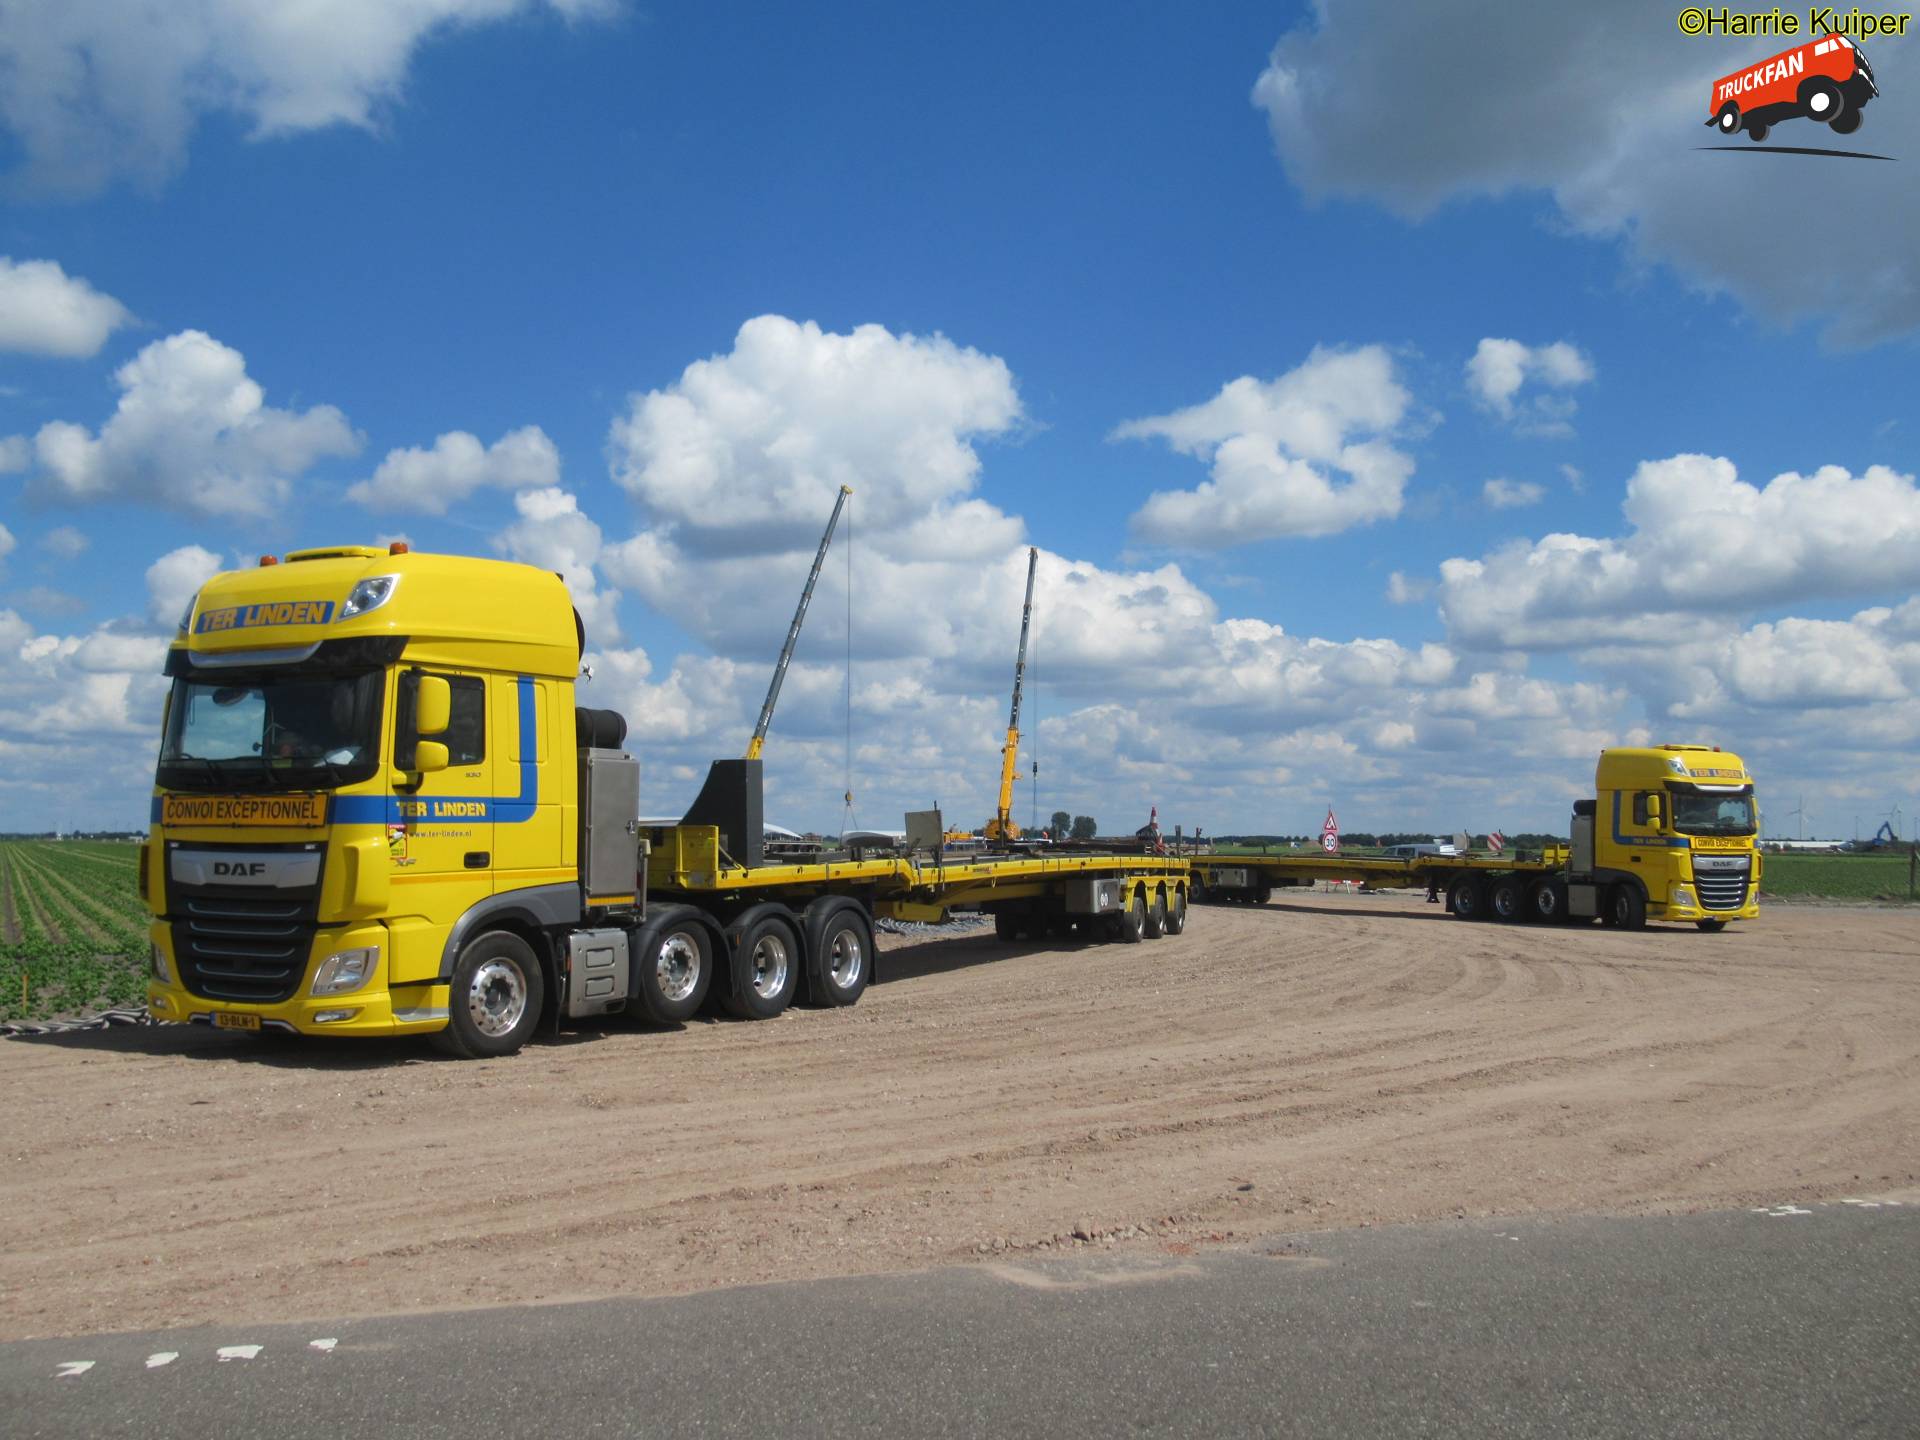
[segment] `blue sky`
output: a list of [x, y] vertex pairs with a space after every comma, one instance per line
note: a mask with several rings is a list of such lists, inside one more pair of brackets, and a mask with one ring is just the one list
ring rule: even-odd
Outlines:
[[[706, 759], [743, 743], [836, 478], [853, 482], [853, 784], [868, 825], [935, 798], [968, 820], [990, 809], [1026, 543], [1048, 551], [1035, 619], [1040, 808], [1091, 812], [1115, 830], [1161, 815], [1218, 830], [1308, 830], [1331, 802], [1351, 828], [1557, 828], [1600, 743], [1701, 738], [1746, 750], [1776, 795], [1806, 790], [1812, 825], [1835, 834], [1920, 794], [1920, 512], [1913, 396], [1920, 82], [1902, 39], [1868, 43], [1883, 90], [1846, 146], [1898, 155], [1896, 164], [1699, 151], [1708, 82], [1778, 43], [1685, 39], [1653, 4], [1592, 18], [1462, 5], [1119, 7], [693, 7], [443, 0], [431, 27], [346, 2], [317, 33], [272, 23], [284, 7], [209, 0], [133, 24], [112, 4], [18, 5], [0, 23], [0, 171], [0, 526], [0, 828], [134, 822], [150, 779], [163, 610], [212, 569], [271, 550], [403, 534], [421, 547], [532, 559], [591, 587], [599, 699], [630, 711], [657, 813], [684, 803]], [[836, 553], [768, 750], [772, 810], [793, 825], [837, 825], [845, 780], [845, 556]], [[76, 721], [100, 749], [81, 764], [60, 731]], [[1812, 121], [1791, 121], [1775, 143], [1819, 144]], [[77, 56], [98, 86], [62, 85]]]

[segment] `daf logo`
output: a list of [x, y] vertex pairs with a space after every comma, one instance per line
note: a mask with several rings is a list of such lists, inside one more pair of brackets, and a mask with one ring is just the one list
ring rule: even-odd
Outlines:
[[265, 875], [270, 867], [264, 862], [237, 862], [215, 861], [212, 868], [215, 876], [223, 878], [249, 879]]

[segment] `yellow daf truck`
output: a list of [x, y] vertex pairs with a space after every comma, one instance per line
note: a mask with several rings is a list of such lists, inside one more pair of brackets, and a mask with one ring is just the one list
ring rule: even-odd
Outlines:
[[1197, 899], [1264, 902], [1276, 888], [1311, 885], [1316, 880], [1353, 881], [1368, 889], [1427, 887], [1459, 919], [1550, 922], [1598, 920], [1634, 930], [1653, 920], [1691, 922], [1706, 932], [1722, 930], [1730, 920], [1756, 917], [1761, 868], [1758, 809], [1752, 776], [1741, 757], [1706, 744], [1669, 744], [1656, 747], [1604, 749], [1595, 768], [1595, 797], [1574, 802], [1570, 845], [1535, 856], [1454, 854], [1411, 857], [1208, 855], [1190, 857]]
[[719, 762], [681, 824], [639, 832], [639, 761], [622, 748], [627, 724], [617, 713], [574, 705], [585, 635], [560, 577], [522, 564], [427, 554], [400, 545], [303, 550], [207, 581], [183, 617], [165, 663], [170, 680], [140, 887], [154, 917], [148, 1007], [155, 1020], [320, 1035], [425, 1034], [458, 1056], [511, 1054], [542, 1024], [624, 1009], [662, 1024], [687, 1020], [709, 1000], [746, 1019], [772, 1018], [798, 998], [829, 1006], [857, 1002], [872, 973], [874, 916], [932, 919], [962, 908], [993, 912], [1004, 935], [1069, 925], [1124, 942], [1179, 932], [1187, 917], [1187, 863], [1161, 856], [944, 855], [937, 812], [920, 819], [932, 843], [891, 853], [767, 854], [757, 758]]

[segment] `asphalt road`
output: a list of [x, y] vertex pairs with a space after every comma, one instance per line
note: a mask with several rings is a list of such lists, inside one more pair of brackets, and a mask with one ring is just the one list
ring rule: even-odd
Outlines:
[[1103, 1251], [913, 1274], [738, 1289], [675, 1299], [621, 1300], [289, 1326], [178, 1330], [0, 1346], [0, 1431], [9, 1436], [419, 1435], [976, 1435], [1463, 1436], [1911, 1437], [1920, 1433], [1920, 1206], [1838, 1204], [1681, 1217], [1487, 1221], [1311, 1234], [1190, 1256]]

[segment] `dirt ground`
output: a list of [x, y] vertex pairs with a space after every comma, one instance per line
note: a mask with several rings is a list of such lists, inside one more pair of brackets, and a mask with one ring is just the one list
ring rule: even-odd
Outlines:
[[850, 1011], [794, 1011], [773, 1023], [704, 1022], [674, 1033], [609, 1022], [496, 1062], [448, 1062], [416, 1043], [279, 1043], [169, 1026], [0, 1042], [0, 1339], [193, 1323], [275, 1321], [589, 1296], [672, 1293], [747, 1282], [905, 1269], [1077, 1245], [1174, 1254], [1281, 1230], [1542, 1211], [1653, 1212], [1864, 1196], [1920, 1199], [1920, 910], [1777, 906], [1728, 933], [1508, 927], [1452, 921], [1416, 896], [1299, 895], [1263, 908], [1200, 908], [1182, 938], [1051, 950], [972, 937], [888, 947], [874, 988]]

